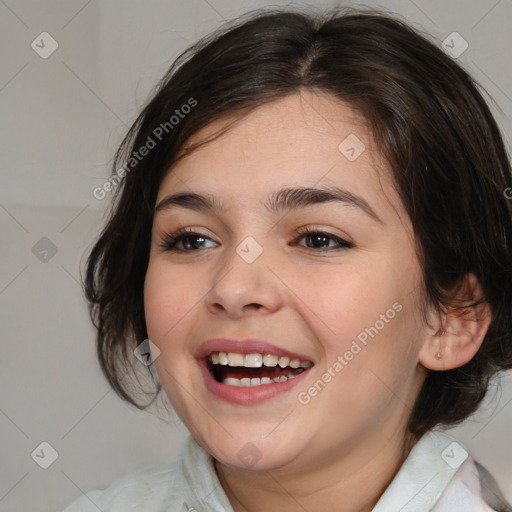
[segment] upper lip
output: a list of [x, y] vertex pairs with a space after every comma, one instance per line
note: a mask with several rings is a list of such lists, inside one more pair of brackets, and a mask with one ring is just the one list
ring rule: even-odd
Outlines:
[[282, 357], [288, 357], [291, 359], [297, 359], [301, 361], [308, 361], [312, 362], [309, 357], [283, 348], [263, 340], [253, 339], [254, 338], [240, 339], [215, 338], [208, 340], [201, 344], [196, 354], [197, 359], [201, 359], [207, 357], [213, 352], [228, 352], [244, 354], [258, 353], [263, 355], [268, 353]]

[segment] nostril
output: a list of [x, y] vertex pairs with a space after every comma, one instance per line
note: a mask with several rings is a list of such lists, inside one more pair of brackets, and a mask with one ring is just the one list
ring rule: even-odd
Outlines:
[[254, 309], [260, 309], [262, 306], [260, 304], [254, 303], [250, 303], [252, 304], [245, 305], [243, 309], [249, 308]]

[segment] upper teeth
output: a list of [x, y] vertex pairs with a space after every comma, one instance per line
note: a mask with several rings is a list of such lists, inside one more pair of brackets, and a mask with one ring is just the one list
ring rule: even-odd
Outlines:
[[209, 356], [209, 360], [214, 364], [227, 365], [231, 367], [240, 367], [257, 368], [263, 365], [269, 367], [274, 367], [278, 365], [282, 368], [288, 367], [295, 368], [308, 368], [312, 363], [308, 361], [301, 361], [298, 359], [292, 359], [284, 356], [280, 357], [269, 353], [263, 355], [258, 353], [243, 354], [228, 352], [214, 352]]

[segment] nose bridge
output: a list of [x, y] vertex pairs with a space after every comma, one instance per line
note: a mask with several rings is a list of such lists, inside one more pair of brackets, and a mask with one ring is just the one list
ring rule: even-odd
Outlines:
[[268, 267], [269, 263], [263, 244], [263, 240], [259, 241], [253, 236], [248, 235], [242, 241], [228, 249], [219, 261], [219, 266], [207, 298], [208, 304], [218, 310], [220, 309], [234, 315], [244, 312], [248, 306], [257, 309], [265, 308], [271, 310], [277, 307], [279, 299], [279, 292], [277, 283]]

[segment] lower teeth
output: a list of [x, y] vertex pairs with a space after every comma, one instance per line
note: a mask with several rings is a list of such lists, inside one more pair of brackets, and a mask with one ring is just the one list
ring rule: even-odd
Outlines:
[[252, 387], [274, 383], [283, 382], [287, 381], [294, 378], [302, 372], [301, 372], [287, 376], [282, 376], [276, 377], [272, 379], [268, 377], [258, 378], [244, 378], [240, 379], [229, 377], [224, 379], [222, 382], [224, 384], [237, 387]]

